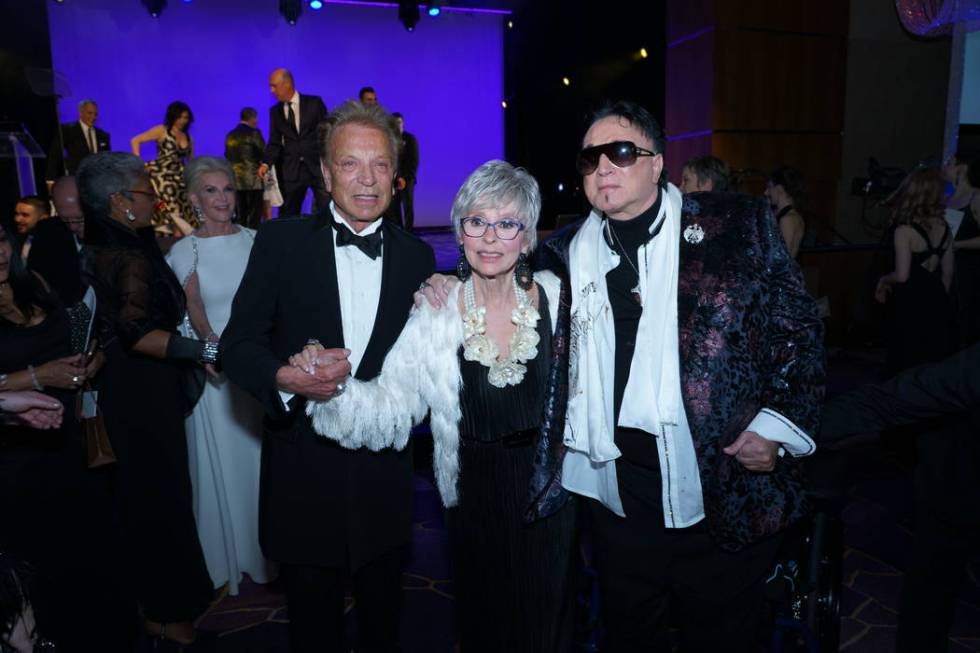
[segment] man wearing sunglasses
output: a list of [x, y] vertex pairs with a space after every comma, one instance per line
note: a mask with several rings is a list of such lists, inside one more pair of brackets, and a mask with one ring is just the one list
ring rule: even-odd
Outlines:
[[698, 193], [685, 197], [663, 177], [663, 135], [655, 119], [643, 108], [630, 102], [607, 103], [592, 118], [576, 162], [593, 212], [544, 245], [554, 264], [566, 269], [571, 280], [573, 337], [562, 485], [586, 498], [593, 525], [594, 562], [599, 574], [602, 613], [607, 640], [604, 652], [662, 650], [673, 602], [684, 651], [750, 651], [753, 645], [763, 600], [763, 585], [774, 561], [782, 529], [804, 516], [806, 508], [798, 457], [812, 453], [823, 389], [822, 328], [795, 263], [789, 257], [763, 200], [743, 195]]

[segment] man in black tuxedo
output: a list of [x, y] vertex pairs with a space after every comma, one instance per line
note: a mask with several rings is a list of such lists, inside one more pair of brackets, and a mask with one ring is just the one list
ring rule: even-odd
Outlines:
[[[265, 556], [280, 563], [289, 611], [291, 651], [342, 651], [345, 577], [351, 578], [360, 636], [358, 651], [397, 651], [400, 579], [404, 555], [410, 541], [413, 494], [411, 446], [402, 451], [349, 450], [315, 434], [303, 408], [307, 400], [325, 400], [342, 389], [348, 370], [364, 381], [375, 377], [408, 318], [415, 291], [434, 269], [434, 254], [427, 244], [379, 218], [390, 204], [398, 139], [392, 120], [382, 109], [348, 101], [328, 117], [321, 136], [322, 171], [333, 200], [317, 216], [267, 222], [260, 228], [221, 343], [223, 366], [229, 377], [264, 403], [267, 415], [260, 486], [260, 539]], [[313, 340], [325, 346], [317, 366], [304, 370], [287, 364], [288, 358]]]
[[270, 128], [263, 161], [258, 170], [259, 177], [264, 178], [270, 166], [275, 165], [279, 186], [284, 202], [279, 211], [279, 216], [290, 217], [299, 215], [308, 188], [314, 192], [314, 208], [321, 209], [329, 202], [320, 168], [317, 137], [317, 127], [327, 116], [327, 109], [322, 99], [314, 95], [301, 95], [296, 91], [294, 81], [290, 72], [284, 69], [276, 69], [270, 76], [270, 88], [278, 102], [270, 108]]
[[98, 116], [98, 107], [94, 100], [86, 99], [79, 102], [79, 121], [61, 125], [61, 142], [56, 138], [50, 148], [47, 165], [46, 178], [49, 183], [66, 174], [73, 176], [82, 160], [91, 153], [111, 150], [110, 137], [109, 133], [94, 126]]
[[416, 183], [419, 163], [419, 148], [417, 139], [414, 135], [404, 130], [404, 119], [401, 113], [395, 112], [391, 115], [395, 118], [401, 138], [397, 174], [395, 182], [395, 192], [392, 203], [385, 217], [411, 231], [414, 224], [414, 187]]

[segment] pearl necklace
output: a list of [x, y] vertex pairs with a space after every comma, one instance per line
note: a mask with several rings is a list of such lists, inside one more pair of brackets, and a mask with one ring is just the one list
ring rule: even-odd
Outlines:
[[526, 292], [515, 283], [513, 285], [517, 305], [511, 312], [511, 322], [518, 327], [510, 341], [510, 354], [505, 360], [499, 360], [499, 351], [493, 340], [486, 335], [486, 306], [476, 306], [474, 281], [471, 276], [464, 284], [464, 304], [466, 312], [464, 319], [464, 358], [469, 361], [476, 361], [489, 368], [488, 381], [492, 386], [500, 388], [521, 383], [526, 373], [525, 363], [537, 356], [537, 346], [540, 340], [536, 328], [540, 315], [533, 306]]

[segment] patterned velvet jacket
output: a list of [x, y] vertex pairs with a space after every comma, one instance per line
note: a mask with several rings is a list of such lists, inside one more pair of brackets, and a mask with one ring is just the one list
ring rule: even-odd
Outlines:
[[[753, 473], [720, 450], [734, 441], [763, 407], [773, 410], [812, 437], [818, 432], [820, 408], [824, 393], [824, 357], [821, 325], [813, 302], [804, 289], [799, 268], [789, 256], [764, 199], [741, 194], [721, 193], [696, 193], [684, 197], [681, 233], [696, 225], [704, 234], [699, 242], [680, 237], [678, 303], [681, 391], [697, 457], [707, 525], [719, 544], [730, 551], [778, 531], [802, 517], [807, 510], [802, 469], [793, 456], [780, 456], [772, 473]], [[583, 223], [579, 222], [557, 234], [541, 248], [540, 266], [567, 271], [569, 246]]]

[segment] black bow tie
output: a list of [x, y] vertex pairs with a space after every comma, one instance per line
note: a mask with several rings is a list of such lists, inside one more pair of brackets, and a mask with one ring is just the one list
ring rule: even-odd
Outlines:
[[337, 246], [342, 247], [352, 245], [356, 247], [373, 260], [378, 258], [382, 252], [382, 234], [380, 229], [366, 236], [360, 236], [355, 234], [346, 227], [335, 222], [334, 226], [337, 233]]

